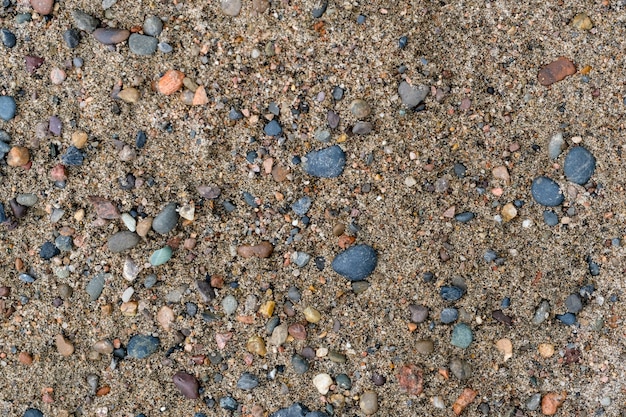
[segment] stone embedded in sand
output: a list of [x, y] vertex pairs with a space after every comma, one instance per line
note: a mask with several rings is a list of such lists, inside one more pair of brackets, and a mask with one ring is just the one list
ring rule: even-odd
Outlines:
[[402, 367], [398, 376], [399, 382], [400, 387], [405, 390], [411, 395], [419, 396], [423, 390], [423, 377], [422, 370], [413, 364], [409, 364]]
[[105, 45], [112, 45], [124, 42], [128, 39], [130, 35], [130, 31], [124, 29], [112, 28], [97, 28], [92, 34], [95, 39], [99, 42]]
[[238, 255], [244, 258], [258, 257], [259, 258], [267, 258], [271, 255], [273, 251], [273, 247], [271, 243], [267, 241], [261, 243], [256, 245], [242, 245], [237, 248]]
[[199, 396], [199, 385], [198, 381], [195, 376], [189, 374], [182, 371], [180, 371], [173, 375], [173, 382], [180, 391], [183, 396], [189, 399], [197, 399]]
[[475, 391], [469, 388], [465, 388], [461, 394], [457, 399], [453, 405], [453, 411], [458, 417], [468, 405], [474, 400], [477, 395], [477, 391]]
[[67, 357], [71, 355], [74, 351], [74, 346], [70, 342], [65, 339], [63, 335], [59, 334], [58, 333], [55, 337], [55, 343], [58, 351], [62, 356]]
[[159, 80], [157, 83], [157, 90], [162, 94], [166, 95], [170, 95], [176, 92], [182, 87], [185, 76], [181, 71], [173, 70], [168, 70]]
[[18, 146], [14, 146], [9, 152], [7, 156], [7, 163], [9, 166], [16, 167], [22, 166], [28, 163], [30, 159], [30, 154], [28, 149], [24, 147]]
[[576, 71], [574, 64], [570, 60], [565, 57], [559, 57], [558, 59], [543, 67], [538, 74], [538, 81], [545, 86], [549, 86], [557, 82], [562, 80], [568, 76], [573, 75]]
[[502, 208], [501, 213], [502, 219], [506, 222], [510, 221], [516, 217], [518, 213], [516, 208], [513, 203], [508, 203]]
[[593, 23], [590, 18], [586, 13], [582, 12], [575, 15], [571, 22], [572, 26], [580, 30], [589, 30], [593, 28]]
[[102, 197], [96, 196], [90, 196], [89, 199], [93, 206], [96, 211], [97, 217], [104, 219], [115, 219], [119, 218], [120, 214], [117, 208], [108, 200]]
[[204, 86], [199, 86], [196, 90], [193, 99], [192, 104], [195, 105], [204, 105], [208, 103], [209, 101], [208, 96], [207, 98], [206, 90]]
[[31, 8], [32, 6], [33, 10], [42, 15], [47, 15], [51, 13], [53, 9], [54, 4], [54, 0], [30, 0]]
[[547, 394], [542, 398], [541, 403], [541, 407], [543, 415], [553, 415], [557, 413], [558, 408], [562, 405], [566, 398], [566, 392], [564, 391], [560, 393], [552, 392]]

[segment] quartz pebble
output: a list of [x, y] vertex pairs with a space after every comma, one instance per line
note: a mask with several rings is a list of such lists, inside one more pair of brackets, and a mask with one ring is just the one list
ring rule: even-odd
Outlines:
[[552, 136], [549, 142], [548, 148], [548, 152], [550, 159], [557, 159], [561, 153], [565, 143], [562, 132], [559, 132]]
[[327, 373], [323, 373], [316, 375], [313, 379], [313, 384], [316, 388], [320, 394], [325, 395], [327, 394], [333, 382], [332, 378]]
[[362, 412], [367, 415], [371, 415], [375, 414], [378, 410], [378, 397], [375, 391], [365, 391], [361, 396], [359, 402], [359, 406]]

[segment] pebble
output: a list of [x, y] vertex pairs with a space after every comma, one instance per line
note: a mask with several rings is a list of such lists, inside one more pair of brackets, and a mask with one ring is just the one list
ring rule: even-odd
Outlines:
[[332, 96], [334, 100], [339, 101], [343, 99], [344, 94], [345, 90], [342, 88], [338, 86], [335, 86], [332, 91]]
[[52, 12], [54, 4], [54, 0], [30, 0], [30, 4], [34, 11], [44, 16], [49, 14]]
[[149, 356], [157, 351], [160, 345], [160, 338], [149, 335], [135, 335], [131, 337], [126, 347], [127, 352], [128, 356], [134, 358], [139, 359], [143, 359]]
[[0, 205], [0, 223], [4, 223], [7, 220], [6, 213], [4, 206], [1, 202]]
[[242, 389], [247, 391], [252, 390], [258, 386], [259, 382], [258, 378], [254, 375], [245, 371], [238, 380], [237, 384], [237, 388]]
[[34, 408], [30, 408], [26, 409], [23, 415], [23, 417], [44, 417], [43, 413], [39, 410]]
[[130, 232], [135, 232], [136, 230], [136, 220], [128, 213], [122, 213], [120, 217], [122, 221], [127, 228]]
[[269, 241], [264, 241], [259, 244], [255, 245], [242, 245], [237, 248], [237, 254], [242, 257], [247, 259], [253, 257], [264, 258], [268, 258], [272, 254], [273, 250], [273, 246]]
[[264, 341], [262, 337], [258, 336], [254, 336], [249, 338], [246, 344], [246, 348], [248, 352], [263, 356], [267, 353], [266, 346]]
[[555, 315], [555, 318], [563, 323], [563, 324], [568, 325], [572, 325], [576, 323], [576, 318], [575, 314], [570, 313], [566, 313], [562, 315], [558, 314]]
[[219, 403], [220, 407], [226, 410], [232, 411], [236, 411], [239, 405], [238, 403], [233, 397], [227, 396], [228, 397], [223, 397], [219, 399]]
[[321, 315], [319, 311], [314, 308], [309, 306], [310, 307], [306, 307], [303, 311], [303, 315], [304, 315], [306, 320], [310, 323], [318, 323], [321, 319]]
[[16, 113], [16, 103], [14, 98], [10, 96], [0, 96], [0, 118], [5, 121], [9, 121], [9, 120], [13, 119]]
[[114, 6], [117, 2], [117, 0], [102, 0], [102, 8], [105, 10], [107, 10]]
[[441, 311], [440, 316], [440, 321], [445, 324], [449, 324], [452, 323], [458, 319], [458, 310], [454, 308], [445, 308]]
[[130, 249], [137, 245], [140, 241], [140, 237], [135, 233], [131, 231], [119, 231], [110, 237], [107, 242], [107, 247], [111, 252], [116, 253], [122, 252]]
[[76, 147], [72, 145], [72, 146], [68, 147], [67, 151], [61, 156], [61, 161], [63, 165], [70, 166], [79, 166], [83, 164], [84, 160], [84, 156], [83, 152]]
[[100, 22], [97, 18], [79, 9], [72, 10], [72, 17], [75, 25], [79, 30], [91, 33], [99, 26]]
[[93, 350], [101, 354], [112, 354], [114, 349], [113, 345], [109, 340], [103, 339], [104, 340], [100, 340], [93, 345]]
[[334, 271], [351, 281], [361, 281], [368, 277], [374, 270], [377, 264], [377, 255], [375, 250], [370, 246], [363, 244], [359, 244], [351, 247], [337, 255], [333, 260], [331, 265]]
[[369, 104], [365, 101], [361, 99], [355, 99], [350, 105], [350, 110], [354, 116], [358, 119], [363, 119], [367, 117], [371, 114], [371, 108]]
[[557, 214], [550, 210], [546, 210], [544, 211], [543, 212], [543, 219], [546, 225], [551, 226], [556, 226], [559, 222]]
[[449, 368], [453, 375], [458, 379], [462, 381], [470, 378], [472, 374], [472, 368], [468, 361], [464, 359], [457, 357], [453, 357], [449, 363]]
[[328, 0], [319, 0], [317, 1], [316, 1], [312, 9], [312, 14], [313, 18], [317, 18], [315, 19], [321, 18], [326, 11], [328, 4]]
[[551, 357], [554, 355], [555, 351], [554, 345], [547, 343], [542, 343], [538, 345], [538, 351], [541, 357], [546, 358], [546, 359]]
[[157, 83], [157, 90], [162, 94], [166, 95], [170, 95], [176, 92], [182, 88], [185, 75], [181, 71], [175, 70], [168, 70], [159, 80]]
[[130, 35], [128, 40], [128, 44], [130, 51], [137, 55], [145, 56], [154, 54], [157, 50], [158, 42], [157, 38], [150, 36], [134, 33]]
[[291, 301], [298, 302], [299, 302], [301, 298], [301, 294], [300, 290], [296, 287], [295, 286], [291, 286], [288, 290], [288, 297]]
[[457, 347], [465, 349], [465, 348], [469, 347], [473, 340], [473, 335], [472, 331], [470, 327], [464, 323], [458, 323], [454, 328], [452, 332], [451, 344]]
[[352, 130], [353, 135], [354, 134], [365, 135], [370, 133], [373, 129], [373, 125], [369, 122], [358, 121], [354, 126]]
[[304, 252], [294, 252], [291, 257], [292, 262], [297, 266], [301, 268], [305, 267], [309, 262], [312, 256]]
[[378, 410], [378, 397], [376, 393], [372, 391], [365, 391], [361, 396], [359, 402], [359, 406], [362, 412], [367, 415], [371, 415], [375, 414]]
[[309, 365], [308, 360], [301, 356], [302, 355], [295, 354], [292, 356], [291, 363], [295, 373], [299, 375], [305, 374], [308, 370], [309, 369]]
[[234, 314], [238, 306], [238, 303], [235, 297], [231, 295], [227, 295], [222, 301], [222, 307], [226, 315], [230, 315]]
[[467, 168], [461, 163], [455, 163], [453, 167], [453, 170], [455, 174], [458, 178], [464, 178], [466, 174], [467, 170]]
[[73, 344], [68, 341], [63, 335], [59, 334], [58, 333], [55, 337], [55, 342], [57, 349], [57, 350], [62, 356], [67, 357], [71, 355], [74, 351], [74, 347]]
[[16, 196], [16, 201], [20, 204], [27, 207], [31, 207], [35, 205], [38, 201], [38, 197], [34, 194], [30, 193], [21, 193]]
[[415, 365], [411, 364], [408, 364], [401, 367], [398, 376], [398, 383], [401, 389], [407, 392], [409, 395], [418, 396], [423, 392], [423, 373], [421, 369]]
[[414, 345], [417, 352], [423, 354], [429, 354], [433, 352], [434, 350], [434, 344], [432, 340], [430, 339], [421, 339], [423, 340], [418, 340]]
[[18, 276], [18, 279], [26, 283], [32, 283], [36, 281], [36, 279], [30, 275], [23, 273]]
[[72, 133], [71, 140], [72, 145], [76, 147], [77, 149], [81, 149], [86, 145], [88, 140], [88, 134], [82, 131], [77, 131]]
[[58, 236], [55, 240], [55, 245], [59, 250], [63, 252], [67, 252], [71, 251], [72, 247], [72, 237], [70, 236]]
[[585, 31], [589, 30], [593, 28], [593, 24], [590, 18], [587, 14], [583, 12], [584, 13], [579, 13], [574, 16], [571, 23], [574, 28], [581, 30], [585, 30]]
[[422, 323], [428, 319], [429, 311], [428, 307], [421, 305], [411, 304], [409, 306], [410, 318], [411, 322], [416, 323]]
[[150, 258], [149, 262], [153, 266], [159, 266], [167, 262], [171, 258], [172, 254], [172, 249], [170, 246], [166, 246], [161, 249], [155, 251]]
[[323, 143], [327, 143], [330, 141], [331, 137], [331, 132], [322, 128], [318, 128], [314, 133], [314, 138], [318, 141]]
[[27, 55], [25, 58], [25, 63], [26, 71], [31, 74], [35, 72], [44, 62], [43, 58], [37, 56]]
[[571, 294], [566, 298], [565, 303], [567, 309], [569, 313], [571, 313], [576, 314], [582, 310], [583, 306], [582, 301], [579, 295], [577, 294]]
[[350, 390], [352, 387], [352, 382], [350, 378], [345, 374], [339, 374], [335, 376], [335, 381], [338, 387], [344, 390]]
[[100, 273], [94, 276], [85, 287], [85, 290], [89, 296], [90, 301], [94, 301], [99, 298], [103, 290], [105, 282], [105, 274]]
[[440, 289], [440, 295], [443, 300], [448, 301], [457, 301], [463, 296], [465, 291], [463, 289], [456, 286], [442, 286]]
[[308, 196], [304, 196], [291, 205], [291, 207], [295, 214], [299, 216], [304, 216], [309, 210], [312, 204], [312, 199]]
[[150, 36], [154, 37], [158, 37], [161, 33], [163, 29], [163, 21], [159, 17], [155, 16], [150, 16], [145, 19], [143, 25], [143, 30], [144, 34]]
[[552, 392], [545, 394], [541, 401], [541, 410], [544, 415], [554, 415], [558, 410], [564, 402], [566, 398], [566, 392], [564, 391], [560, 393]]
[[45, 242], [41, 247], [39, 253], [40, 257], [45, 260], [49, 260], [54, 257], [59, 255], [60, 254], [60, 250], [51, 242]]
[[3, 28], [1, 29], [0, 30], [0, 39], [1, 39], [4, 46], [8, 48], [12, 48], [16, 45], [17, 41], [16, 36], [10, 30]]
[[404, 49], [407, 45], [408, 44], [408, 40], [407, 36], [401, 36], [398, 41], [398, 46], [400, 49]]
[[137, 148], [141, 149], [145, 146], [147, 141], [147, 137], [145, 132], [141, 130], [140, 129], [137, 133], [135, 140], [135, 144]]
[[541, 69], [538, 74], [538, 82], [544, 86], [549, 86], [564, 79], [568, 76], [573, 75], [576, 71], [574, 64], [570, 60], [565, 57], [560, 57], [548, 64]]
[[327, 394], [330, 388], [333, 383], [333, 381], [329, 374], [322, 373], [317, 375], [313, 379], [313, 384], [316, 388], [320, 394], [325, 395]]
[[178, 371], [173, 375], [172, 379], [174, 384], [179, 390], [183, 396], [189, 399], [195, 399], [199, 398], [199, 385], [198, 381], [195, 376], [182, 371]]
[[162, 235], [166, 235], [167, 234], [174, 229], [177, 224], [179, 216], [176, 203], [172, 202], [165, 206], [153, 220], [152, 223], [152, 229], [156, 232]]
[[152, 288], [157, 282], [157, 278], [156, 275], [152, 274], [151, 274], [147, 276], [144, 282], [144, 287], [148, 289]]
[[513, 353], [513, 348], [512, 343], [510, 339], [502, 338], [504, 339], [501, 339], [496, 342], [496, 346], [498, 350], [503, 356], [503, 360], [506, 361], [512, 357]]
[[130, 35], [130, 31], [124, 29], [112, 28], [99, 28], [94, 30], [92, 34], [97, 41], [105, 45], [113, 45], [124, 42], [128, 39]]
[[508, 222], [517, 217], [518, 213], [517, 209], [513, 203], [506, 203], [501, 210], [501, 215], [502, 219], [504, 222]]
[[[130, 87], [132, 88], [125, 88], [117, 94], [117, 97], [126, 103], [133, 104], [138, 102], [140, 98], [140, 93], [138, 89]], [[134, 158], [134, 151], [126, 144], [120, 153], [120, 160], [124, 161], [128, 161]], [[126, 154], [122, 156], [123, 153]]]
[[538, 307], [533, 317], [532, 322], [533, 324], [538, 325], [544, 322], [549, 316], [551, 310], [549, 302], [547, 300], [543, 300]]
[[14, 199], [10, 199], [9, 203], [12, 211], [15, 217], [18, 219], [25, 217], [27, 212], [27, 207], [20, 204]]
[[551, 137], [548, 147], [548, 153], [551, 160], [557, 159], [565, 145], [565, 143], [562, 132], [559, 132]]
[[398, 89], [398, 93], [404, 106], [410, 109], [414, 108], [422, 102], [426, 98], [430, 91], [430, 88], [424, 85], [418, 85], [414, 86], [403, 80], [399, 85]]
[[473, 212], [464, 212], [457, 214], [454, 216], [455, 220], [461, 223], [466, 223], [473, 219], [474, 219], [475, 215]]
[[577, 184], [582, 185], [586, 184], [594, 173], [596, 165], [596, 159], [587, 149], [581, 146], [577, 146], [570, 149], [564, 161], [563, 172], [568, 180]]
[[346, 156], [343, 150], [337, 145], [336, 145], [316, 151], [311, 151], [305, 155], [306, 160], [303, 161], [302, 166], [304, 171], [310, 175], [321, 178], [335, 178], [342, 174], [346, 163]]
[[242, 5], [242, 1], [240, 0], [221, 0], [221, 7], [222, 11], [225, 15], [233, 17], [237, 16], [240, 12]]
[[280, 124], [276, 119], [272, 119], [269, 123], [266, 124], [264, 128], [264, 132], [266, 135], [275, 137], [280, 135], [282, 132], [282, 128]]
[[538, 203], [544, 206], [552, 207], [560, 205], [564, 201], [564, 196], [560, 189], [559, 185], [556, 182], [549, 178], [544, 176], [539, 176], [533, 180], [531, 188], [531, 193], [534, 200]]

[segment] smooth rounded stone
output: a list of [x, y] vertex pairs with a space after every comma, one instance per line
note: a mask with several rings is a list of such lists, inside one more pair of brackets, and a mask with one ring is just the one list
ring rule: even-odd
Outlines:
[[308, 196], [304, 196], [291, 205], [291, 207], [295, 214], [299, 216], [304, 216], [309, 210], [312, 204], [312, 199]]
[[94, 301], [99, 298], [103, 290], [105, 282], [105, 274], [100, 273], [94, 276], [85, 287], [85, 290], [89, 296], [90, 301]]
[[65, 300], [70, 299], [73, 293], [73, 288], [68, 284], [65, 283], [60, 285], [58, 290], [59, 294], [60, 297]]
[[449, 367], [450, 370], [456, 378], [462, 381], [470, 378], [472, 374], [472, 369], [470, 364], [466, 360], [456, 357], [455, 357], [450, 360]]
[[335, 376], [335, 381], [338, 387], [344, 390], [350, 390], [352, 387], [352, 382], [350, 378], [345, 374], [339, 374]]
[[576, 314], [582, 310], [583, 306], [582, 301], [579, 295], [577, 294], [571, 294], [566, 298], [565, 303], [566, 307], [569, 313], [571, 313]]
[[561, 315], [556, 313], [555, 318], [558, 320], [562, 323], [566, 325], [572, 325], [576, 323], [576, 315], [572, 313], [566, 313]]
[[34, 11], [44, 16], [49, 14], [52, 13], [54, 4], [54, 0], [30, 0], [30, 4]]
[[0, 96], [0, 118], [5, 121], [8, 121], [14, 118], [16, 113], [16, 103], [14, 98], [10, 96]]
[[235, 297], [231, 295], [227, 295], [222, 301], [222, 307], [226, 315], [232, 315], [236, 310], [238, 306], [238, 303]]
[[60, 250], [51, 242], [46, 242], [40, 247], [40, 251], [39, 254], [41, 258], [45, 260], [49, 260], [54, 257], [59, 255], [60, 254]]
[[314, 308], [309, 306], [310, 307], [306, 307], [303, 311], [303, 315], [304, 315], [307, 322], [312, 323], [318, 323], [321, 319], [321, 315], [319, 311]]
[[361, 396], [359, 402], [359, 406], [362, 412], [367, 415], [371, 415], [375, 414], [378, 410], [378, 397], [376, 392], [370, 391], [365, 391]]
[[3, 28], [1, 29], [0, 30], [0, 38], [4, 46], [8, 48], [12, 48], [16, 45], [17, 41], [16, 36], [10, 30]]
[[440, 316], [440, 321], [445, 324], [449, 324], [452, 323], [458, 319], [458, 310], [454, 308], [445, 308], [441, 311]]
[[361, 281], [368, 277], [374, 270], [377, 264], [377, 255], [375, 250], [370, 246], [363, 244], [359, 244], [351, 247], [337, 255], [332, 262], [331, 266], [335, 272], [351, 281]]
[[452, 332], [451, 340], [451, 344], [454, 346], [465, 349], [472, 343], [473, 339], [473, 334], [471, 328], [467, 324], [463, 323], [458, 323], [454, 328]]
[[62, 36], [67, 46], [71, 49], [72, 49], [76, 48], [79, 44], [81, 39], [79, 30], [74, 29], [69, 29], [64, 32]]
[[149, 261], [152, 266], [159, 266], [167, 262], [171, 258], [172, 254], [172, 249], [170, 246], [166, 246], [161, 249], [155, 251], [150, 258]]
[[44, 417], [43, 413], [39, 410], [34, 408], [30, 408], [26, 409], [23, 415], [23, 417]]
[[237, 388], [249, 391], [255, 389], [259, 384], [258, 377], [248, 372], [244, 372], [238, 380], [237, 384]]
[[124, 29], [112, 28], [99, 28], [94, 30], [92, 34], [97, 41], [105, 45], [113, 45], [124, 42], [128, 39], [130, 35], [130, 31]]
[[314, 133], [314, 138], [318, 141], [323, 143], [327, 143], [330, 141], [331, 137], [331, 133], [327, 130], [320, 128], [318, 128]]
[[352, 133], [362, 135], [366, 135], [370, 133], [373, 129], [373, 127], [372, 123], [368, 122], [358, 121], [354, 126], [352, 130]]
[[339, 101], [343, 99], [344, 94], [345, 90], [342, 88], [338, 86], [335, 86], [332, 91], [332, 96], [334, 100]]
[[342, 174], [346, 163], [346, 156], [343, 150], [337, 145], [336, 145], [317, 151], [312, 151], [306, 154], [302, 164], [304, 171], [310, 175], [321, 178], [335, 178]]
[[554, 211], [550, 210], [544, 210], [543, 213], [543, 219], [545, 224], [552, 227], [557, 225], [559, 222], [557, 214]]
[[535, 393], [526, 401], [525, 405], [527, 410], [531, 411], [535, 411], [538, 409], [541, 402], [541, 394], [539, 393]]
[[550, 159], [554, 160], [558, 158], [562, 151], [565, 145], [565, 143], [562, 132], [559, 132], [551, 137], [548, 147], [548, 152]]
[[175, 202], [167, 204], [153, 220], [152, 223], [152, 229], [156, 232], [163, 235], [167, 234], [174, 229], [178, 222], [179, 215], [177, 211], [177, 206]]
[[355, 99], [350, 105], [350, 110], [354, 116], [358, 119], [363, 119], [367, 117], [371, 114], [371, 108], [369, 104], [365, 101], [361, 99]]
[[429, 311], [428, 307], [421, 305], [409, 304], [410, 320], [414, 323], [422, 323], [428, 319]]
[[136, 220], [128, 213], [122, 213], [120, 217], [122, 221], [127, 228], [130, 232], [135, 232], [136, 230]]
[[269, 123], [266, 124], [264, 128], [264, 132], [266, 135], [275, 137], [280, 135], [282, 132], [282, 128], [280, 124], [276, 119], [272, 119]]
[[549, 86], [566, 78], [567, 77], [576, 73], [576, 68], [573, 62], [571, 62], [568, 58], [561, 56], [554, 61], [546, 65], [539, 71], [537, 76], [539, 83], [545, 86]]
[[72, 250], [72, 247], [73, 241], [71, 236], [58, 236], [55, 240], [55, 246], [62, 252], [68, 252]]
[[237, 254], [242, 257], [247, 259], [253, 257], [264, 258], [268, 258], [273, 252], [273, 246], [269, 241], [264, 241], [256, 245], [242, 245], [237, 248]]
[[317, 19], [323, 16], [323, 15], [326, 11], [328, 4], [328, 0], [317, 0], [314, 4], [311, 12], [313, 17]]
[[578, 146], [570, 149], [564, 161], [563, 170], [565, 175], [568, 180], [577, 184], [582, 185], [586, 184], [594, 173], [596, 165], [596, 159], [587, 149], [581, 146]]
[[459, 178], [464, 178], [466, 174], [467, 169], [464, 164], [460, 163], [455, 163], [453, 167], [454, 174]]
[[36, 279], [30, 275], [23, 273], [18, 276], [18, 279], [26, 283], [32, 283], [36, 281]]
[[98, 19], [91, 15], [79, 9], [72, 10], [72, 16], [75, 26], [80, 30], [90, 33], [94, 32], [101, 22]]
[[242, 1], [240, 0], [221, 0], [221, 7], [222, 11], [225, 15], [233, 17], [237, 16], [240, 12], [242, 5]]
[[365, 291], [370, 287], [370, 283], [366, 281], [353, 281], [351, 284], [352, 291], [356, 294], [359, 294]]
[[301, 298], [301, 294], [300, 290], [296, 287], [292, 285], [289, 289], [287, 294], [288, 298], [294, 302], [299, 302]]
[[315, 376], [312, 381], [314, 385], [320, 394], [326, 395], [330, 389], [330, 387], [333, 383], [333, 381], [329, 374], [322, 373]]
[[455, 220], [461, 223], [466, 223], [474, 219], [475, 215], [473, 212], [463, 212], [454, 216]]
[[157, 351], [160, 345], [160, 338], [149, 335], [134, 335], [129, 341], [126, 347], [127, 352], [128, 356], [134, 358], [139, 359], [143, 359], [149, 356]]
[[96, 342], [93, 346], [93, 350], [101, 354], [112, 354], [114, 349], [114, 348], [113, 344], [108, 340], [104, 339]]
[[182, 371], [178, 371], [173, 375], [172, 379], [174, 384], [179, 390], [183, 396], [189, 399], [195, 399], [199, 398], [199, 385], [198, 381], [195, 376], [194, 376]]
[[307, 372], [309, 368], [309, 364], [308, 360], [301, 356], [302, 355], [294, 354], [291, 360], [291, 364], [294, 369], [294, 373], [301, 375]]
[[430, 91], [428, 87], [424, 85], [420, 85], [414, 86], [403, 80], [398, 87], [398, 93], [404, 106], [410, 109], [415, 107], [419, 104], [426, 98]]
[[531, 187], [531, 193], [534, 200], [539, 204], [550, 207], [558, 206], [563, 202], [564, 196], [560, 189], [559, 185], [556, 182], [549, 178], [544, 176], [539, 176], [533, 180]]
[[130, 249], [139, 244], [140, 238], [137, 234], [130, 231], [119, 231], [110, 237], [107, 242], [107, 246], [110, 251], [114, 253], [119, 253]]
[[423, 340], [418, 340], [414, 345], [417, 352], [423, 354], [429, 354], [433, 352], [434, 350], [434, 344], [432, 340], [430, 339], [421, 339]]
[[307, 407], [299, 403], [295, 403], [288, 407], [280, 409], [269, 416], [270, 417], [329, 417], [327, 413], [316, 411], [311, 412]]
[[456, 286], [442, 286], [440, 289], [440, 297], [446, 301], [457, 301], [463, 296], [465, 291], [463, 289]]
[[309, 262], [312, 256], [304, 252], [294, 252], [292, 255], [291, 259], [295, 265], [301, 268], [305, 267]]
[[30, 193], [21, 193], [16, 196], [16, 201], [20, 204], [27, 207], [31, 207], [35, 205], [38, 201], [38, 197], [34, 194]]
[[595, 262], [591, 260], [589, 260], [588, 264], [589, 272], [592, 276], [596, 276], [600, 274], [600, 266]]
[[159, 17], [155, 16], [150, 16], [145, 19], [143, 25], [143, 30], [144, 34], [149, 36], [156, 37], [160, 35], [163, 29], [163, 21]]
[[140, 34], [136, 33], [132, 33], [128, 39], [128, 44], [130, 51], [137, 55], [145, 56], [154, 54], [157, 50], [158, 42], [157, 38], [150, 36]]
[[534, 315], [532, 321], [533, 324], [538, 325], [544, 322], [549, 316], [551, 309], [549, 302], [547, 300], [543, 300], [540, 304], [536, 310]]

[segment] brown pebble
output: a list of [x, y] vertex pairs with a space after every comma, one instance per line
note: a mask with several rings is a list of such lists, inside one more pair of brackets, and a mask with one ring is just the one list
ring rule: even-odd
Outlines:
[[97, 28], [92, 34], [97, 41], [105, 45], [112, 45], [124, 42], [128, 39], [130, 35], [130, 31], [124, 29], [112, 28]]
[[223, 288], [224, 284], [224, 280], [222, 276], [218, 275], [213, 275], [210, 280], [211, 286], [211, 287], [219, 289]]
[[32, 355], [30, 353], [26, 352], [20, 352], [20, 354], [18, 356], [18, 361], [22, 364], [27, 365], [31, 365], [33, 361]]
[[207, 96], [206, 91], [204, 86], [200, 86], [196, 89], [195, 93], [193, 97], [192, 104], [195, 105], [204, 105], [208, 103], [209, 101]]
[[264, 13], [269, 7], [269, 1], [267, 0], [253, 0], [252, 3], [252, 7], [254, 11], [260, 14]]
[[429, 354], [433, 352], [434, 350], [434, 344], [432, 340], [430, 339], [424, 339], [416, 342], [415, 343], [415, 348], [418, 353], [425, 354]]
[[288, 327], [288, 332], [294, 339], [299, 340], [305, 340], [307, 335], [307, 334], [305, 326], [300, 323], [294, 323]]
[[140, 220], [139, 221], [136, 226], [136, 233], [141, 237], [146, 237], [148, 233], [151, 229], [153, 219], [151, 217], [147, 217]]
[[6, 286], [0, 286], [0, 297], [7, 297], [10, 295], [11, 289], [10, 287]]
[[118, 98], [127, 103], [132, 104], [136, 103], [139, 101], [140, 97], [140, 93], [138, 89], [134, 88], [126, 88], [124, 89], [117, 94]]
[[492, 317], [496, 320], [509, 326], [513, 325], [512, 324], [512, 318], [508, 316], [501, 310], [496, 310], [492, 312]]
[[423, 389], [423, 377], [422, 370], [415, 365], [409, 364], [402, 367], [398, 375], [400, 387], [408, 393], [408, 394], [418, 396], [422, 393]]
[[96, 395], [97, 397], [101, 397], [106, 395], [110, 393], [111, 389], [109, 386], [105, 386], [101, 387], [96, 391]]
[[538, 74], [538, 81], [545, 86], [549, 86], [557, 82], [562, 80], [568, 76], [573, 75], [576, 71], [574, 64], [570, 60], [565, 57], [559, 57], [558, 59], [543, 67]]
[[7, 156], [7, 163], [9, 166], [16, 167], [22, 166], [28, 163], [30, 159], [30, 154], [28, 149], [24, 147], [18, 146], [14, 146], [9, 152]]
[[162, 94], [166, 95], [170, 95], [176, 92], [182, 87], [185, 76], [181, 71], [173, 70], [168, 70], [159, 80], [157, 84], [157, 90]]
[[55, 341], [58, 352], [63, 356], [66, 357], [70, 356], [74, 351], [74, 347], [73, 344], [66, 340], [63, 335], [59, 334], [58, 333], [55, 337]]
[[470, 388], [465, 388], [461, 394], [457, 399], [453, 405], [453, 411], [458, 417], [468, 405], [474, 400], [477, 395], [477, 391], [475, 391]]
[[72, 133], [71, 140], [72, 145], [79, 149], [81, 149], [86, 145], [88, 138], [88, 134], [82, 131], [77, 131]]
[[120, 214], [117, 208], [108, 200], [104, 198], [96, 196], [90, 196], [89, 199], [93, 206], [96, 211], [97, 216], [102, 219], [115, 219], [119, 218]]
[[564, 391], [560, 393], [552, 392], [547, 394], [542, 398], [541, 405], [542, 413], [545, 415], [553, 415], [557, 413], [558, 408], [562, 405], [566, 398], [566, 392]]
[[93, 350], [101, 354], [109, 354], [113, 353], [114, 347], [112, 343], [108, 340], [104, 339], [100, 340], [93, 345]]
[[263, 356], [267, 353], [266, 346], [264, 340], [259, 336], [254, 336], [249, 338], [246, 344], [246, 348], [250, 353], [254, 353], [258, 355]]
[[168, 331], [171, 329], [171, 325], [175, 318], [174, 312], [171, 308], [167, 306], [163, 306], [157, 313], [157, 320], [164, 330]]
[[339, 223], [335, 225], [332, 230], [334, 235], [337, 237], [341, 236], [344, 232], [345, 230], [345, 226], [342, 224]]
[[42, 15], [47, 15], [51, 13], [53, 9], [54, 4], [54, 0], [30, 0], [31, 8], [32, 6], [33, 10]]
[[21, 272], [24, 271], [24, 263], [22, 259], [18, 257], [18, 258], [15, 259], [15, 268], [16, 270]]
[[28, 207], [22, 205], [18, 203], [15, 199], [11, 199], [10, 201], [9, 199], [9, 204], [13, 213], [15, 217], [19, 219], [25, 217]]
[[198, 381], [195, 376], [194, 376], [182, 371], [178, 371], [172, 378], [175, 385], [180, 391], [183, 396], [189, 399], [195, 399], [199, 398], [199, 385]]
[[271, 255], [273, 251], [273, 247], [271, 243], [267, 241], [264, 241], [259, 244], [255, 245], [242, 245], [237, 248], [237, 253], [244, 258], [258, 257], [259, 258], [267, 258]]
[[273, 180], [277, 182], [281, 182], [284, 181], [289, 173], [288, 169], [278, 164], [275, 164], [271, 172]]

